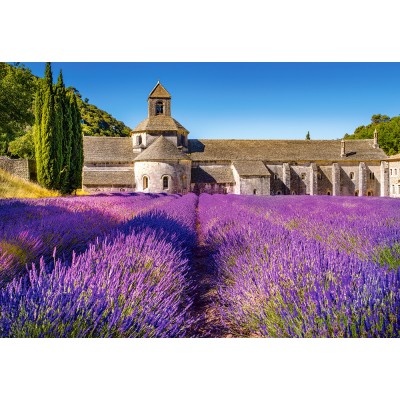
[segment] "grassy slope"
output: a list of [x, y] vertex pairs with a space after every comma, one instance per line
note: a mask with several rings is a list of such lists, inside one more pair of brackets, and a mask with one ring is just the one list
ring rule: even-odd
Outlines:
[[50, 197], [59, 196], [58, 192], [45, 189], [38, 185], [31, 182], [28, 182], [22, 179], [12, 175], [5, 171], [0, 168], [0, 198], [31, 198]]

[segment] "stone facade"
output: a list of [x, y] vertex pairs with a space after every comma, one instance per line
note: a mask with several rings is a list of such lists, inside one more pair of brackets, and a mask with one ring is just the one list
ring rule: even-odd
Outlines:
[[32, 170], [33, 164], [28, 161], [30, 160], [22, 159], [11, 159], [7, 157], [2, 156], [0, 159], [0, 168], [6, 171], [23, 179], [28, 180], [32, 177], [30, 171]]
[[388, 190], [390, 197], [400, 197], [400, 154], [390, 157], [387, 163], [388, 181]]
[[255, 195], [289, 195], [378, 196], [400, 196], [400, 158], [390, 160], [378, 146], [376, 131], [373, 140], [324, 140], [192, 140], [188, 139], [189, 132], [177, 121], [171, 117], [171, 96], [161, 84], [157, 84], [148, 97], [148, 117], [136, 126], [130, 138], [84, 138], [85, 165], [82, 185], [88, 190], [103, 188], [149, 192], [184, 193], [191, 191], [197, 193], [229, 193]]

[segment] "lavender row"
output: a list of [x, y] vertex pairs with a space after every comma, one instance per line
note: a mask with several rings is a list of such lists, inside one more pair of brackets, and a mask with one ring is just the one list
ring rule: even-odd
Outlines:
[[89, 241], [108, 233], [113, 229], [131, 219], [136, 215], [157, 207], [174, 199], [174, 196], [165, 196], [137, 194], [139, 195], [97, 196], [46, 199], [36, 200], [5, 200], [0, 202], [0, 282], [6, 282], [25, 270], [25, 266], [38, 261], [42, 256], [46, 260], [50, 260], [56, 246], [57, 254], [67, 259], [71, 257], [72, 251], [79, 253], [85, 250]]
[[[298, 197], [294, 199], [258, 198], [243, 196], [218, 196], [200, 195], [199, 216], [202, 228], [203, 239], [211, 250], [218, 291], [216, 304], [222, 325], [234, 336], [301, 337], [390, 337], [399, 336], [400, 328], [399, 314], [400, 308], [400, 277], [398, 268], [376, 256], [376, 249], [380, 246], [394, 246], [399, 231], [398, 202], [377, 201], [373, 203], [366, 199], [356, 199], [352, 204], [356, 212], [345, 211], [349, 204], [345, 199], [314, 200], [307, 197]], [[339, 230], [335, 239], [335, 230], [339, 227], [353, 234], [361, 231], [365, 236], [362, 251], [352, 251], [339, 240], [343, 235], [343, 231]], [[330, 243], [323, 239], [329, 236], [333, 238]], [[287, 223], [297, 220], [296, 224]]]
[[101, 240], [97, 239], [85, 252], [78, 256], [74, 255], [71, 263], [55, 260], [54, 264], [42, 261], [39, 268], [32, 268], [27, 276], [14, 280], [0, 292], [0, 335], [4, 337], [183, 337], [193, 323], [190, 310], [194, 290], [189, 275], [191, 249], [195, 242], [195, 218], [196, 196], [188, 195], [161, 206], [155, 211], [150, 211], [130, 220], [122, 227]]

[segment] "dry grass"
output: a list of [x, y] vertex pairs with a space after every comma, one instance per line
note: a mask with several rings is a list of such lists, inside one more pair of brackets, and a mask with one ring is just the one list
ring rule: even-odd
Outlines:
[[61, 196], [58, 192], [45, 189], [38, 185], [31, 182], [26, 181], [20, 178], [10, 174], [4, 170], [0, 169], [0, 198], [33, 198], [50, 197]]

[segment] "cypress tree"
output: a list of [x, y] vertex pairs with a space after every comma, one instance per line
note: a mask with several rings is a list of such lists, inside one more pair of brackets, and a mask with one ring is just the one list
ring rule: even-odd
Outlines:
[[56, 107], [54, 99], [54, 94], [51, 68], [51, 64], [47, 62], [46, 66], [43, 90], [43, 98], [41, 120], [40, 130], [41, 140], [41, 154], [39, 155], [41, 167], [40, 180], [38, 179], [39, 183], [45, 187], [51, 189], [55, 189], [59, 188], [61, 166], [62, 160], [61, 142], [60, 131], [58, 127], [59, 121], [56, 111]]
[[59, 187], [62, 193], [70, 193], [69, 186], [69, 176], [71, 153], [71, 144], [73, 133], [71, 110], [71, 106], [63, 80], [62, 70], [60, 72], [55, 92], [55, 97], [57, 121], [57, 128], [59, 132], [59, 136], [61, 139], [61, 163]]
[[71, 110], [72, 128], [71, 153], [70, 163], [69, 180], [69, 188], [70, 192], [82, 187], [82, 180], [83, 158], [83, 140], [81, 124], [81, 117], [77, 102], [76, 97], [73, 93], [69, 93], [70, 105]]
[[33, 129], [33, 137], [35, 149], [36, 169], [38, 182], [42, 182], [43, 171], [42, 170], [42, 151], [41, 128], [41, 121], [43, 102], [43, 87], [42, 81], [38, 81], [37, 90], [35, 96], [34, 106], [35, 116], [35, 121]]

